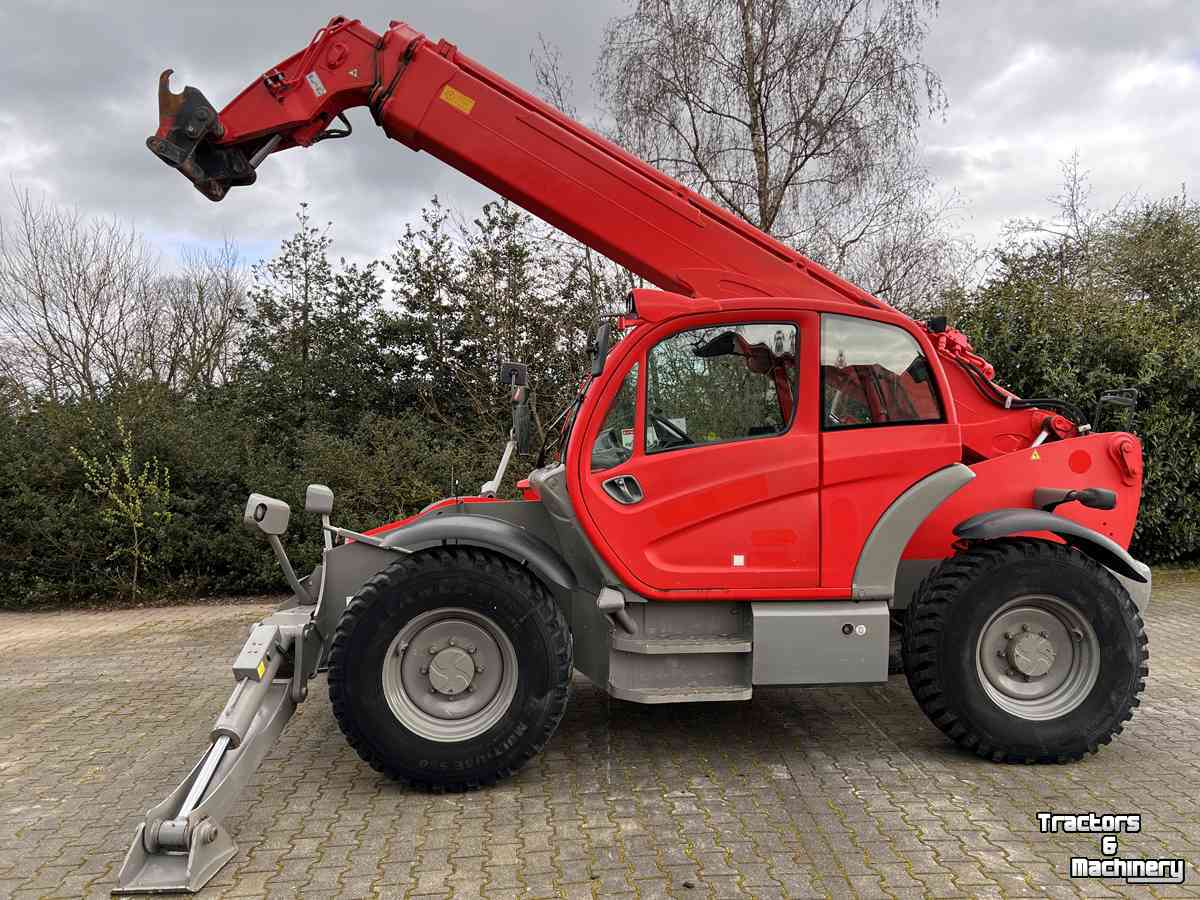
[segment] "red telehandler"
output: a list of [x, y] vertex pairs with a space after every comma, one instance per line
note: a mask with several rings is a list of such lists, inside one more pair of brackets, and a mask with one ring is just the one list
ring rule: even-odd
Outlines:
[[[495, 497], [510, 457], [529, 445], [525, 367], [502, 365], [501, 381], [512, 388], [514, 427], [496, 475], [476, 496], [445, 499], [404, 520], [359, 533], [330, 523], [334, 495], [321, 484], [308, 487], [305, 509], [321, 518], [325, 542], [321, 565], [299, 578], [282, 550], [290, 509], [283, 501], [251, 494], [243, 521], [269, 541], [292, 591], [291, 600], [254, 627], [233, 668], [235, 690], [211, 731], [211, 744], [177, 790], [146, 814], [119, 875], [118, 892], [198, 890], [237, 850], [220, 819], [282, 730], [317, 672], [326, 671], [333, 712], [353, 748], [375, 769], [412, 786], [452, 790], [475, 788], [509, 775], [546, 746], [564, 712], [574, 668], [617, 698], [642, 703], [748, 700], [757, 686], [885, 682], [891, 638], [900, 638], [904, 671], [920, 707], [955, 742], [991, 761], [1072, 761], [1108, 742], [1131, 716], [1149, 668], [1142, 614], [1150, 598], [1150, 569], [1127, 553], [1141, 499], [1141, 443], [1129, 432], [1097, 433], [1078, 409], [1055, 399], [1020, 399], [993, 382], [993, 370], [945, 320], [918, 323], [621, 150], [459, 52], [396, 21], [381, 35], [340, 16], [217, 112], [195, 87], [172, 94], [167, 70], [159, 81], [160, 125], [147, 146], [215, 202], [235, 186], [250, 186], [268, 155], [350, 135], [345, 110], [364, 105], [390, 138], [441, 159], [659, 287], [631, 292], [623, 317], [596, 328], [592, 368], [515, 501]], [[1101, 398], [1094, 416], [1137, 399], [1116, 391]]]

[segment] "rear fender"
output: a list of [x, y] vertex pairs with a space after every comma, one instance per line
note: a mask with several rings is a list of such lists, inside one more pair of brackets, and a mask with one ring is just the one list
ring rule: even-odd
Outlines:
[[955, 526], [954, 533], [958, 538], [968, 540], [989, 540], [1027, 533], [1051, 533], [1081, 552], [1089, 556], [1119, 575], [1139, 584], [1147, 584], [1151, 581], [1149, 567], [1133, 558], [1125, 549], [1108, 537], [1065, 517], [1041, 510], [1024, 508], [1006, 508], [980, 513]]

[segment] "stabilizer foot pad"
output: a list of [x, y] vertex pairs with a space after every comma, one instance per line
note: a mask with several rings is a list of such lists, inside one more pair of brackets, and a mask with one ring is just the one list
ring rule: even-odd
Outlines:
[[144, 839], [145, 823], [139, 827], [118, 876], [118, 886], [112, 890], [112, 895], [143, 894], [196, 893], [227, 862], [237, 853], [236, 843], [222, 826], [215, 826], [215, 838], [209, 842], [194, 840], [190, 851], [161, 850], [152, 854], [145, 849]]

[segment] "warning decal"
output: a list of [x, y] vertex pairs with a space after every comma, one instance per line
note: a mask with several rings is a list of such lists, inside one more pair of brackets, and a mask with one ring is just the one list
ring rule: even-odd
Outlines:
[[450, 85], [446, 85], [441, 91], [440, 96], [442, 100], [465, 114], [470, 114], [476, 102], [474, 99], [459, 91]]

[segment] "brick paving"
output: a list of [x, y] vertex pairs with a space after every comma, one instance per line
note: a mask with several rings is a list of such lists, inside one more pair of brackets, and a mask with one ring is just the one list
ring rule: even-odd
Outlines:
[[[648, 708], [611, 700], [580, 677], [567, 717], [546, 752], [513, 779], [475, 795], [437, 796], [408, 791], [383, 780], [348, 749], [332, 717], [321, 677], [227, 822], [240, 850], [201, 896], [206, 897], [806, 897], [965, 897], [1200, 896], [1200, 574], [1160, 573], [1149, 617], [1151, 677], [1142, 705], [1127, 732], [1096, 756], [1075, 765], [1032, 767], [992, 765], [958, 751], [920, 714], [901, 675], [872, 688], [759, 689], [751, 703]], [[263, 605], [195, 605], [147, 611], [0, 614], [0, 898], [106, 896], [141, 815], [186, 774], [231, 686], [228, 666]], [[1143, 832], [1120, 838], [1120, 856], [1183, 856], [1190, 862], [1184, 886], [1145, 888], [1114, 880], [1070, 881], [1066, 873], [1071, 855], [1099, 856], [1098, 836], [1038, 833], [1038, 810], [1142, 813]]]

